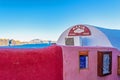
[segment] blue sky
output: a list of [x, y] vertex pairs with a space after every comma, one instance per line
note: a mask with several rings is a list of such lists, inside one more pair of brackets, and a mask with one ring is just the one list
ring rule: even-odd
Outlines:
[[79, 24], [88, 24], [102, 27], [106, 28], [115, 29], [120, 29], [120, 0], [0, 0], [0, 38], [7, 38], [20, 40], [24, 41], [28, 41], [32, 39], [38, 38], [44, 40], [57, 40], [61, 33], [68, 28], [74, 25]]

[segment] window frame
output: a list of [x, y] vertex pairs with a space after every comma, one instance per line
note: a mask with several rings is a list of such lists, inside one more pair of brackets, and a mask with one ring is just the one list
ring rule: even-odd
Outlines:
[[[98, 76], [104, 76], [112, 74], [112, 51], [98, 51], [98, 53], [97, 60], [98, 58], [97, 62], [98, 60], [97, 65], [97, 72]], [[109, 55], [109, 64], [108, 62], [109, 66], [108, 64], [109, 68], [109, 72], [104, 74], [103, 72], [105, 71], [103, 71], [104, 65], [104, 61], [103, 63], [104, 57], [105, 54]]]
[[[74, 39], [74, 37], [66, 37], [65, 40], [65, 45], [72, 46], [76, 45], [75, 44]], [[68, 39], [70, 39], [69, 43], [68, 40]], [[72, 42], [72, 43], [71, 44], [71, 42]]]
[[[79, 69], [88, 69], [89, 67], [89, 58], [88, 51], [79, 51]], [[80, 56], [87, 56], [88, 57], [88, 61], [87, 62], [88, 66], [85, 68], [80, 68]]]
[[118, 65], [117, 70], [117, 74], [120, 75], [120, 54], [117, 58]]

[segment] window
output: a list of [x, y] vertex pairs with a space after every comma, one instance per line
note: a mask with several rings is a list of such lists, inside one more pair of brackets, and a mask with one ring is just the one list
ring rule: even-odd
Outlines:
[[120, 56], [118, 56], [118, 69], [117, 72], [118, 70], [118, 75], [120, 75]]
[[98, 60], [98, 66], [97, 64], [98, 72], [98, 76], [103, 76], [111, 74], [112, 73], [111, 69], [112, 71], [111, 67], [112, 69], [112, 52], [110, 51], [98, 51], [98, 58], [97, 56]]
[[74, 38], [65, 38], [65, 44], [68, 45], [74, 45]]
[[79, 54], [79, 65], [80, 69], [84, 69], [88, 68], [88, 51], [81, 51]]

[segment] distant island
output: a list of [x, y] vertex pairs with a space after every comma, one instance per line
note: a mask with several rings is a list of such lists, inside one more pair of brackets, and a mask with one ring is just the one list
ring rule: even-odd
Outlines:
[[35, 39], [28, 41], [23, 41], [11, 39], [7, 39], [0, 38], [0, 46], [8, 46], [9, 45], [9, 41], [11, 40], [11, 45], [17, 45], [30, 44], [38, 44], [47, 43], [51, 43], [55, 44], [56, 42], [57, 41], [47, 40]]

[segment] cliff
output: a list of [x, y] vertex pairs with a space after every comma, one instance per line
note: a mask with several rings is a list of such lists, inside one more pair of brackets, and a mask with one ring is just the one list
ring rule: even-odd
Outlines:
[[[56, 43], [56, 41], [47, 40], [35, 39], [28, 41], [24, 41], [16, 40], [12, 39], [11, 45], [16, 45], [29, 44], [35, 44], [46, 43], [50, 43], [48, 42], [52, 43]], [[11, 39], [6, 39], [0, 38], [0, 46], [8, 46], [9, 44], [9, 40]]]

